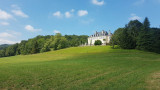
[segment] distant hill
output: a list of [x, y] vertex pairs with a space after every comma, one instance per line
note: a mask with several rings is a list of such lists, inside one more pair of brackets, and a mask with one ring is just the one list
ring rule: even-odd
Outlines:
[[12, 44], [3, 44], [1, 45], [0, 46], [0, 50], [2, 50], [2, 49], [6, 48]]

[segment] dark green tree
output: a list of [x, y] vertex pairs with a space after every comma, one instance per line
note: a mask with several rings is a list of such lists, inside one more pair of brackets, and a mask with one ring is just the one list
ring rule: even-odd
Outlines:
[[134, 49], [133, 44], [134, 46], [134, 42], [132, 42], [133, 40], [131, 36], [129, 35], [127, 29], [125, 29], [127, 28], [123, 29], [122, 33], [120, 33], [120, 35], [118, 39], [119, 39], [119, 43], [118, 44], [121, 48], [126, 49]]
[[114, 45], [120, 45], [121, 40], [120, 42], [121, 38], [121, 36], [123, 32], [123, 30], [126, 28], [118, 28], [114, 33], [111, 38], [110, 45], [112, 45], [114, 49]]
[[147, 17], [146, 17], [143, 23], [143, 27], [145, 31], [148, 31], [150, 27], [150, 23]]
[[37, 41], [34, 41], [32, 45], [31, 55], [32, 54], [38, 53], [38, 45]]
[[96, 45], [102, 45], [102, 44], [101, 40], [96, 40], [94, 44], [94, 45], [98, 46]]
[[148, 51], [152, 51], [153, 47], [152, 49], [152, 45], [154, 44], [154, 37], [153, 33], [150, 28], [150, 23], [147, 17], [146, 17], [144, 21], [143, 26], [137, 39], [137, 49], [142, 50]]

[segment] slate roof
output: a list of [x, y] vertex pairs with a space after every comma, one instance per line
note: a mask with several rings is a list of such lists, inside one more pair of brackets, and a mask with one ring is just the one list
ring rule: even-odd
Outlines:
[[108, 34], [108, 32], [103, 30], [100, 32], [95, 31], [97, 32], [89, 37], [96, 37], [103, 36], [107, 36]]

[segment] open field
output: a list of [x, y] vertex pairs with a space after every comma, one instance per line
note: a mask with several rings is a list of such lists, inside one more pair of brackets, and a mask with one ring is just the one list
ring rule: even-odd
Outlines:
[[92, 90], [99, 89], [119, 89], [123, 90], [130, 89], [160, 89], [160, 54], [153, 53], [134, 50], [111, 49], [111, 46], [96, 46], [92, 47], [79, 47], [71, 48], [39, 54], [22, 56], [16, 56], [4, 58], [0, 58], [0, 90], [7, 89], [13, 89], [17, 90], [24, 89], [57, 89], [61, 90], [66, 89], [70, 90], [79, 89], [84, 89], [82, 90], [88, 89]]

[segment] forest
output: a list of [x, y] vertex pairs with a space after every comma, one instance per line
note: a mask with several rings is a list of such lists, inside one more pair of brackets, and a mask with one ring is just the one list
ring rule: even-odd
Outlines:
[[133, 20], [128, 23], [124, 28], [120, 28], [115, 31], [111, 39], [111, 42], [110, 43], [113, 47], [114, 49], [114, 45], [118, 45], [120, 48], [125, 49], [136, 49], [146, 51], [160, 53], [160, 28], [151, 28], [150, 25], [149, 18], [148, 20], [147, 16], [142, 24], [141, 22], [137, 20]]
[[67, 35], [63, 36], [59, 33], [55, 34], [57, 35], [53, 35], [41, 36], [40, 35], [34, 38], [27, 40], [23, 40], [19, 43], [14, 44], [2, 49], [1, 51], [0, 49], [0, 57], [5, 57], [19, 55], [25, 55], [32, 54], [41, 53], [53, 50], [57, 50], [69, 47], [74, 47], [79, 46], [86, 43], [87, 41], [88, 36], [86, 35], [79, 35], [81, 36], [75, 35]]

